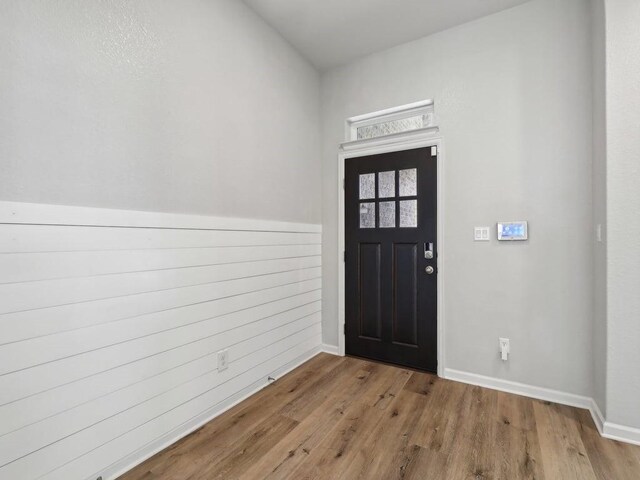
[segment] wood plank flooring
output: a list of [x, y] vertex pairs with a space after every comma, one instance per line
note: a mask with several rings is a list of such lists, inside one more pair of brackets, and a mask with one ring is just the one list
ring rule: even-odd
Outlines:
[[320, 354], [292, 372], [124, 475], [120, 480], [305, 479], [385, 480], [402, 479], [464, 479], [629, 480], [640, 479], [640, 447], [600, 438], [588, 411], [440, 379], [435, 376], [357, 359]]

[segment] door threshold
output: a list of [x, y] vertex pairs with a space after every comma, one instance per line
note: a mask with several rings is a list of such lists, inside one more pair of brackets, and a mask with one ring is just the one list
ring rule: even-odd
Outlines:
[[345, 357], [358, 359], [367, 361], [375, 364], [379, 364], [403, 369], [413, 371], [419, 373], [423, 373], [437, 376], [437, 372], [418, 368], [397, 363], [387, 362], [380, 360], [352, 354], [346, 353]]

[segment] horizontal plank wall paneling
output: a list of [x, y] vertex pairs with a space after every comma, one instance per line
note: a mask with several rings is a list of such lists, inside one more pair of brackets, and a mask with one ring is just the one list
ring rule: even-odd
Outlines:
[[[205, 422], [245, 396], [266, 385], [268, 376], [279, 375], [321, 350], [321, 229], [318, 225], [0, 202], [0, 479], [72, 479], [109, 478]], [[217, 352], [228, 349], [229, 369], [217, 371]]]

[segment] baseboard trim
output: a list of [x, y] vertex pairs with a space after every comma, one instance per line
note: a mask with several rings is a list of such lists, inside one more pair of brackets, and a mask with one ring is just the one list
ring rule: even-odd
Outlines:
[[448, 379], [492, 389], [552, 402], [586, 409], [590, 409], [592, 402], [590, 397], [582, 396], [545, 388], [497, 378], [446, 368], [444, 377]]
[[597, 429], [601, 436], [604, 436], [604, 429], [605, 419], [595, 399], [591, 399], [591, 404], [589, 408], [591, 414]]
[[602, 436], [609, 439], [632, 444], [636, 445], [640, 445], [640, 429], [617, 424], [605, 421], [604, 423]]
[[487, 376], [452, 369], [444, 368], [444, 378], [451, 380], [533, 398], [556, 403], [589, 410], [598, 431], [602, 437], [636, 445], [640, 445], [640, 429], [607, 422], [599, 407], [593, 398], [568, 393], [555, 390]]
[[329, 354], [335, 355], [339, 355], [339, 351], [338, 347], [333, 345], [327, 344], [322, 344], [322, 351]]
[[[191, 433], [212, 420], [261, 390], [269, 384], [261, 380], [242, 389], [222, 403], [218, 404], [189, 422], [171, 431], [142, 448], [113, 464], [104, 471], [103, 478], [108, 479], [116, 479], [143, 462]], [[276, 378], [283, 376], [298, 367], [324, 350], [323, 345], [318, 345], [275, 371], [272, 375]], [[95, 474], [94, 478], [101, 474]]]

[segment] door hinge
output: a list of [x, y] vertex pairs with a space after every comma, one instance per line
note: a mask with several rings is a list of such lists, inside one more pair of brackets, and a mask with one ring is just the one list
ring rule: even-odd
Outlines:
[[346, 188], [346, 179], [343, 179], [343, 190], [347, 189]]
[[346, 251], [343, 251], [343, 263], [346, 262]]
[[346, 336], [346, 323], [344, 323], [343, 326], [343, 332]]

